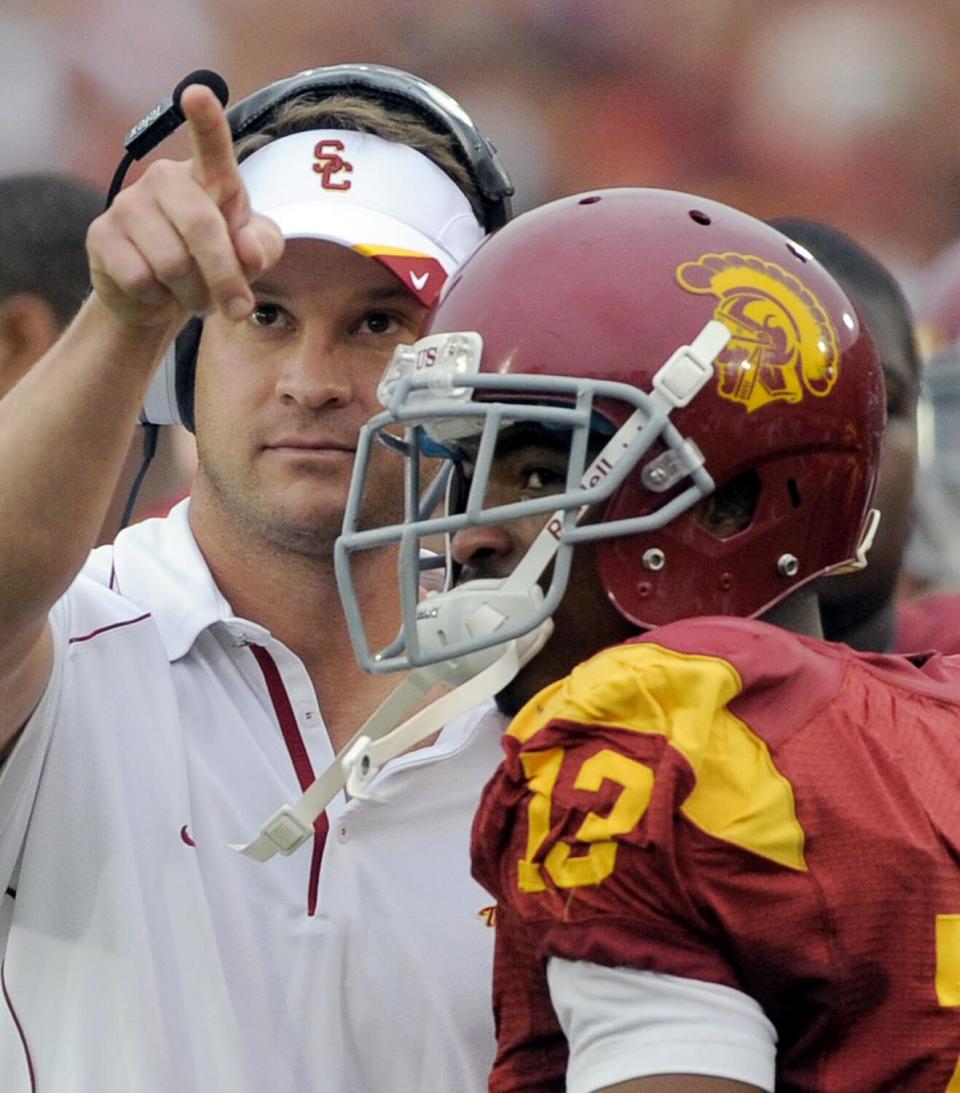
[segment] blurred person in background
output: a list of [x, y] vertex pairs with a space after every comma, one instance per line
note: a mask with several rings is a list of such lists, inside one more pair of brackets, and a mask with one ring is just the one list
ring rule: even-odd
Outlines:
[[[424, 747], [386, 763], [364, 795], [347, 795], [341, 779], [327, 809], [308, 822], [280, 808], [315, 780], [392, 690], [396, 681], [362, 674], [352, 655], [330, 555], [342, 521], [359, 426], [376, 407], [376, 388], [395, 344], [413, 341], [448, 275], [509, 212], [512, 188], [491, 145], [449, 95], [409, 74], [371, 64], [312, 69], [263, 88], [225, 112], [210, 85], [185, 87], [180, 100], [194, 151], [190, 161], [156, 160], [92, 224], [86, 238], [93, 290], [61, 337], [0, 403], [0, 756], [0, 971], [0, 1068], [4, 1093], [198, 1093], [216, 1088], [238, 1093], [483, 1091], [495, 1048], [490, 993], [493, 936], [490, 898], [469, 874], [469, 830], [482, 787], [496, 764], [503, 722], [490, 703], [445, 724]], [[154, 377], [198, 439], [198, 468], [190, 498], [163, 518], [139, 522], [90, 555], [141, 406]], [[366, 570], [363, 589], [389, 635], [399, 624], [381, 595], [391, 564]], [[380, 474], [378, 503], [389, 511], [403, 493], [400, 480]], [[228, 845], [263, 828], [245, 857]]]
[[843, 285], [873, 338], [883, 367], [887, 404], [887, 420], [875, 502], [882, 516], [865, 570], [824, 580], [819, 590], [824, 633], [829, 640], [844, 642], [859, 650], [881, 652], [920, 652], [933, 649], [945, 653], [960, 652], [960, 596], [948, 595], [912, 600], [902, 598], [903, 570], [909, 542], [914, 533], [917, 509], [923, 510], [924, 491], [917, 478], [918, 423], [917, 410], [921, 368], [910, 308], [898, 281], [876, 257], [844, 233], [824, 223], [801, 218], [774, 218], [769, 223], [809, 251]]
[[945, 652], [960, 652], [960, 343], [953, 343], [925, 361], [919, 420], [919, 464], [915, 504], [914, 531], [907, 548], [904, 566], [900, 612], [900, 641], [915, 649], [938, 648]]
[[[4, 396], [54, 343], [89, 293], [90, 278], [84, 241], [89, 225], [103, 210], [104, 197], [96, 188], [73, 176], [47, 172], [0, 176], [0, 399]], [[133, 519], [162, 514], [186, 494], [194, 461], [192, 441], [182, 428], [162, 429], [157, 452], [133, 513]], [[98, 537], [98, 543], [110, 542], [119, 529], [122, 514], [141, 455], [141, 428], [135, 427], [127, 458]]]
[[904, 593], [912, 599], [923, 597], [929, 613], [955, 611], [952, 594], [960, 592], [960, 412], [960, 241], [955, 241], [943, 249], [919, 279], [915, 292], [918, 338], [925, 365], [920, 408], [920, 453], [915, 532], [906, 551]]

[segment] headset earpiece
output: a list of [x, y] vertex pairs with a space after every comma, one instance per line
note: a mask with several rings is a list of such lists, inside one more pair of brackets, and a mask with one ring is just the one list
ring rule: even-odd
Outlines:
[[174, 343], [175, 365], [175, 389], [176, 403], [181, 423], [192, 433], [195, 431], [194, 406], [194, 398], [197, 355], [203, 324], [199, 316], [190, 319], [177, 336]]
[[195, 317], [190, 319], [166, 350], [145, 397], [140, 417], [141, 424], [166, 425], [182, 425], [194, 432], [194, 388], [197, 351], [202, 330], [202, 319]]

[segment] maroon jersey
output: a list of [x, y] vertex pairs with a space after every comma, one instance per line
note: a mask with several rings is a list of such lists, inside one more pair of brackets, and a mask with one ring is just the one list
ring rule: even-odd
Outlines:
[[778, 1032], [777, 1090], [841, 1093], [884, 1090], [960, 1091], [960, 660], [868, 655], [745, 619], [699, 619], [675, 623], [598, 654], [526, 704], [504, 737], [505, 760], [485, 791], [474, 829], [474, 874], [528, 930], [514, 958], [509, 935], [500, 940], [495, 979], [500, 1045], [491, 1090], [522, 1089], [533, 1066], [553, 1076], [563, 1067], [563, 1047], [541, 983], [522, 991], [516, 964], [538, 977], [549, 955], [702, 979], [737, 989], [757, 999]]
[[897, 628], [895, 638], [895, 652], [912, 653], [935, 650], [944, 654], [960, 654], [960, 594], [937, 594], [922, 599], [900, 603], [897, 609]]

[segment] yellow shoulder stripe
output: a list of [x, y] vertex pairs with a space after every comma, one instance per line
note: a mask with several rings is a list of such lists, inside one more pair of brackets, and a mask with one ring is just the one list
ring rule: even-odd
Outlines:
[[587, 725], [600, 725], [664, 737], [689, 763], [697, 783], [681, 807], [682, 814], [708, 834], [787, 867], [805, 872], [805, 835], [796, 815], [793, 786], [775, 765], [765, 742], [728, 710], [728, 704], [742, 689], [742, 680], [733, 665], [719, 657], [681, 653], [650, 642], [610, 647], [577, 667], [570, 675], [540, 692], [518, 713], [507, 733], [526, 744], [550, 722], [559, 719]]

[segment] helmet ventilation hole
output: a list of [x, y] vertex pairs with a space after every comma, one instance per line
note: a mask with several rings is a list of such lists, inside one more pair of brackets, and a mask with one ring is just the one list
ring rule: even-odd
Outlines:
[[798, 486], [795, 479], [789, 478], [787, 482], [787, 487], [791, 502], [795, 508], [800, 508], [802, 505], [802, 500]]
[[712, 223], [710, 216], [700, 210], [694, 209], [695, 210], [690, 210], [689, 215], [693, 221], [704, 226], [708, 226]]
[[587, 197], [583, 198], [577, 204], [583, 205], [587, 205], [597, 203], [601, 201], [601, 197], [597, 195]]

